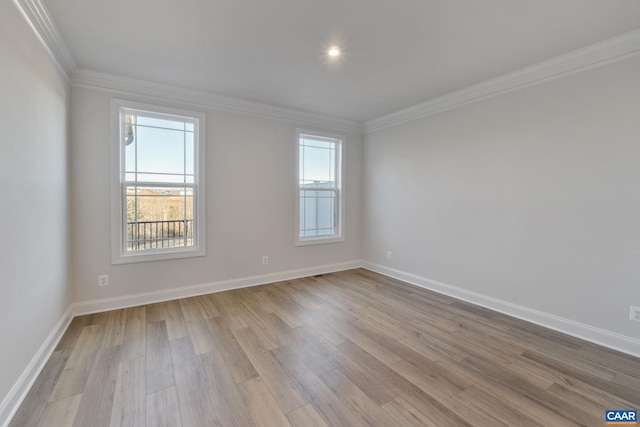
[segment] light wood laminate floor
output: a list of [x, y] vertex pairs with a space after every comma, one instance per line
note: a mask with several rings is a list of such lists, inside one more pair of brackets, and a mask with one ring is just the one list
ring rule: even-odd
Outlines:
[[14, 418], [11, 426], [194, 426], [385, 426], [604, 426], [604, 409], [640, 409], [640, 359], [607, 349], [364, 270], [353, 270], [337, 273], [78, 317], [74, 319]]

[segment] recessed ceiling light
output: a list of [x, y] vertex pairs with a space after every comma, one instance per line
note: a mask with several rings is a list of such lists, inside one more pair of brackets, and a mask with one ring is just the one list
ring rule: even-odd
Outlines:
[[328, 55], [332, 57], [336, 57], [340, 55], [340, 49], [337, 47], [333, 46], [327, 51]]

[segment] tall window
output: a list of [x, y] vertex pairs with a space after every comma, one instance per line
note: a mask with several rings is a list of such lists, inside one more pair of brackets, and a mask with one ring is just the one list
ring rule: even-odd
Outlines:
[[298, 131], [297, 136], [297, 185], [296, 244], [300, 245], [324, 243], [343, 241], [342, 164], [342, 153], [343, 137], [335, 135], [323, 134], [314, 132]]
[[204, 114], [113, 100], [116, 134], [114, 151], [113, 232], [112, 262], [117, 263], [168, 259], [204, 255], [204, 166]]

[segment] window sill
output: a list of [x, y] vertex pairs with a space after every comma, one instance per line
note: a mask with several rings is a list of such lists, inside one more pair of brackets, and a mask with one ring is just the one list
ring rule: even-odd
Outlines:
[[320, 237], [315, 238], [297, 239], [294, 246], [305, 246], [316, 245], [336, 243], [340, 243], [345, 241], [345, 237], [326, 237], [324, 238]]
[[161, 261], [190, 258], [201, 257], [206, 256], [206, 250], [202, 249], [182, 250], [154, 252], [150, 251], [138, 253], [134, 253], [122, 254], [120, 253], [112, 255], [112, 264], [116, 265], [119, 264], [124, 264], [146, 262]]

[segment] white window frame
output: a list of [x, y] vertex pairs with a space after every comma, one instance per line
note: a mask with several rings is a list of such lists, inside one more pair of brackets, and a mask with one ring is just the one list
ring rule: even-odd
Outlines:
[[[206, 255], [206, 212], [205, 187], [206, 179], [205, 175], [206, 159], [205, 151], [206, 143], [206, 114], [199, 112], [113, 98], [111, 104], [112, 141], [111, 160], [111, 256], [112, 264], [119, 264], [198, 257]], [[161, 248], [131, 251], [126, 251], [126, 235], [127, 231], [126, 220], [126, 206], [124, 190], [124, 148], [121, 142], [121, 138], [124, 133], [121, 127], [121, 109], [131, 109], [152, 114], [169, 115], [192, 119], [196, 122], [194, 140], [194, 154], [196, 159], [194, 167], [194, 212], [195, 242], [193, 246], [177, 248]]]
[[[344, 195], [345, 191], [344, 186], [344, 151], [346, 136], [342, 135], [307, 129], [296, 129], [295, 152], [295, 246], [301, 246], [345, 242], [345, 237], [344, 224], [345, 212]], [[300, 236], [300, 193], [301, 189], [300, 182], [301, 171], [300, 158], [300, 140], [302, 135], [307, 135], [313, 137], [335, 140], [337, 145], [336, 150], [336, 160], [335, 174], [336, 186], [335, 190], [336, 194], [336, 210], [335, 214], [336, 228], [336, 233], [331, 235], [311, 236]], [[327, 190], [327, 188], [317, 188], [320, 190]], [[305, 187], [308, 191], [311, 188]]]

